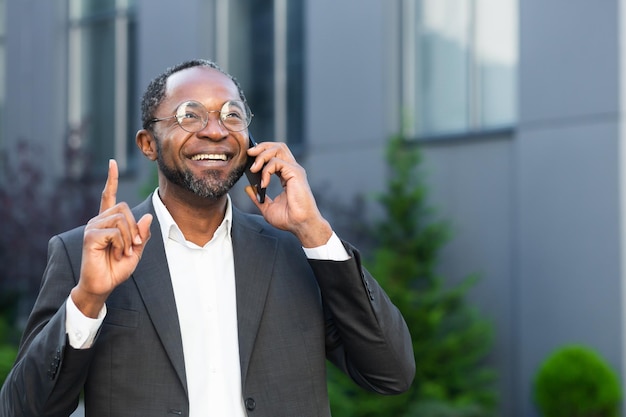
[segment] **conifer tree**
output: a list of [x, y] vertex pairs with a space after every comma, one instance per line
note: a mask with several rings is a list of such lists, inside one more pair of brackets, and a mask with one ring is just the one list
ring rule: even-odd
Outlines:
[[483, 363], [492, 345], [492, 327], [466, 300], [467, 293], [476, 281], [476, 276], [468, 276], [459, 285], [451, 286], [437, 271], [438, 252], [451, 236], [449, 224], [436, 218], [436, 214], [427, 203], [427, 190], [420, 173], [421, 152], [413, 145], [409, 145], [399, 135], [389, 140], [386, 157], [389, 173], [386, 189], [377, 199], [384, 211], [384, 217], [370, 230], [376, 244], [371, 256], [366, 257], [365, 264], [403, 314], [411, 332], [417, 368], [415, 380], [409, 392], [398, 396], [386, 397], [361, 390], [333, 367], [329, 367], [329, 393], [334, 417], [407, 417], [411, 416], [430, 417], [480, 417], [493, 415], [495, 405], [494, 372]]

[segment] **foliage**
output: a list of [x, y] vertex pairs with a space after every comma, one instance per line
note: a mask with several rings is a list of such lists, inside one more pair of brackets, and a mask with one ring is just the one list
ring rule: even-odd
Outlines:
[[30, 304], [38, 292], [42, 273], [45, 267], [48, 241], [55, 234], [86, 222], [97, 210], [99, 188], [94, 188], [82, 169], [88, 166], [88, 158], [83, 154], [68, 147], [66, 151], [66, 174], [61, 180], [55, 180], [41, 162], [46, 153], [23, 140], [18, 141], [14, 149], [5, 149], [0, 155], [0, 218], [4, 219], [0, 238], [0, 384], [4, 381], [16, 357], [19, 334], [17, 323], [19, 316], [30, 309]]
[[15, 360], [17, 353], [17, 349], [12, 345], [0, 345], [0, 386], [2, 385], [8, 375]]
[[158, 171], [155, 163], [151, 167], [150, 175], [146, 181], [142, 185], [139, 190], [139, 194], [142, 198], [146, 198], [152, 193], [153, 193], [158, 186]]
[[598, 353], [587, 347], [580, 345], [567, 345], [556, 350], [542, 363], [536, 375], [534, 383], [534, 399], [544, 417], [617, 417], [621, 395], [620, 387], [617, 375]]
[[16, 328], [11, 324], [15, 319], [15, 298], [5, 293], [0, 298], [0, 387], [6, 378], [15, 360], [17, 353], [16, 347], [19, 334]]
[[0, 216], [3, 220], [3, 231], [0, 235], [0, 289], [31, 297], [37, 293], [41, 276], [45, 267], [48, 240], [55, 234], [84, 223], [97, 212], [98, 191], [86, 176], [74, 169], [78, 164], [87, 165], [86, 156], [66, 150], [66, 175], [60, 180], [54, 180], [41, 160], [45, 152], [22, 140], [17, 143], [15, 149], [5, 150], [0, 155]]
[[8, 375], [15, 360], [17, 354], [17, 350], [14, 343], [10, 343], [6, 340], [13, 331], [5, 320], [0, 315], [0, 387]]
[[496, 374], [482, 362], [491, 349], [493, 330], [491, 324], [480, 316], [465, 300], [468, 291], [476, 281], [476, 277], [467, 277], [459, 285], [449, 287], [436, 270], [438, 252], [451, 236], [447, 223], [436, 219], [434, 211], [427, 205], [427, 190], [418, 172], [421, 156], [419, 150], [406, 144], [401, 137], [395, 137], [388, 143], [387, 160], [390, 172], [386, 191], [377, 198], [386, 213], [384, 219], [371, 230], [377, 243], [367, 267], [402, 312], [412, 334], [417, 370], [413, 385], [408, 392], [398, 396], [384, 397], [361, 390], [334, 368], [329, 367], [329, 391], [334, 417], [414, 416], [427, 417], [480, 417], [492, 415], [495, 407], [495, 394], [492, 385]]

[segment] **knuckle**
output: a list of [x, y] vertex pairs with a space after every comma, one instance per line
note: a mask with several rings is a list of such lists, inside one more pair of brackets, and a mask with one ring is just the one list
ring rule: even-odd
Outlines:
[[92, 218], [87, 222], [86, 229], [91, 230], [99, 228], [103, 221], [103, 219], [102, 215], [99, 215]]
[[122, 202], [118, 203], [118, 205], [121, 209], [126, 211], [126, 210], [130, 211], [130, 209], [129, 205], [125, 202]]

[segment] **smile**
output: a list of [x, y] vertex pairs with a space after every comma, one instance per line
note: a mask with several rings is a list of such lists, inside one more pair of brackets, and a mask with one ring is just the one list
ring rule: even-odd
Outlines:
[[191, 157], [191, 160], [196, 161], [227, 161], [228, 157], [224, 154], [198, 154]]

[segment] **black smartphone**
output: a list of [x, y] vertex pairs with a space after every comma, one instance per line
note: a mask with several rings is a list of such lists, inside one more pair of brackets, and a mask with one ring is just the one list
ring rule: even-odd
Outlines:
[[[248, 156], [248, 157], [245, 169], [245, 174], [250, 184], [255, 190], [257, 196], [257, 200], [262, 204], [265, 200], [266, 188], [261, 188], [261, 171], [254, 173], [253, 174], [250, 170], [251, 165], [254, 163], [255, 159], [254, 157]], [[256, 143], [251, 135], [249, 135], [249, 146], [252, 147], [256, 146]]]

